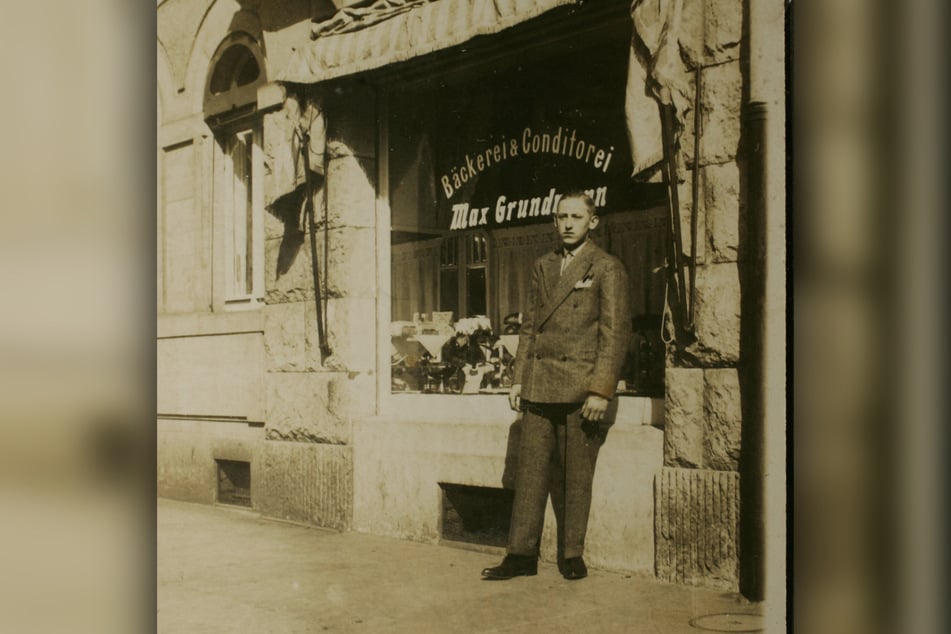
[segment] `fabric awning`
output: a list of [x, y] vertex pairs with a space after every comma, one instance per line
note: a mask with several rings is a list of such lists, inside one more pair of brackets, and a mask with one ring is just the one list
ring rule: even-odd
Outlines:
[[564, 5], [579, 4], [580, 0], [376, 0], [371, 3], [343, 9], [330, 19], [313, 27], [314, 40], [294, 51], [279, 80], [284, 82], [310, 84], [382, 67], [463, 43], [479, 35], [496, 33]]

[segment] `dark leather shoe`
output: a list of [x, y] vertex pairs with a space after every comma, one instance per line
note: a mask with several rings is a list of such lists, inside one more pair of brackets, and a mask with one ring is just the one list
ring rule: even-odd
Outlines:
[[587, 576], [587, 568], [582, 557], [567, 558], [560, 567], [564, 579], [573, 580], [581, 579]]
[[501, 564], [494, 567], [485, 568], [481, 574], [485, 580], [506, 580], [518, 576], [533, 576], [537, 574], [537, 557], [521, 555], [506, 555]]

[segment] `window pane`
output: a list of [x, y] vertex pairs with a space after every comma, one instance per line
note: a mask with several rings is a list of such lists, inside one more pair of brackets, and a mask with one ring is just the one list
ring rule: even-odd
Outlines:
[[413, 240], [392, 245], [391, 298], [391, 317], [394, 322], [407, 322], [414, 321], [414, 315], [424, 315], [438, 309], [437, 303], [439, 260], [439, 245], [437, 240]]
[[454, 268], [442, 270], [440, 274], [440, 311], [452, 311], [455, 319], [460, 318], [458, 297], [459, 293], [458, 282], [458, 270]]
[[487, 315], [486, 288], [486, 268], [471, 268], [467, 270], [467, 310], [469, 315]]
[[253, 227], [254, 220], [253, 205], [253, 183], [251, 142], [252, 136], [249, 131], [244, 138], [245, 187], [246, 195], [244, 203], [246, 220], [245, 227], [245, 246], [244, 251], [246, 255], [245, 260], [246, 264], [244, 273], [245, 278], [244, 293], [251, 294], [253, 290], [253, 252], [253, 238], [254, 234]]
[[241, 64], [235, 75], [235, 84], [238, 86], [244, 86], [252, 83], [259, 77], [260, 71], [257, 62], [249, 50], [248, 54]]
[[230, 155], [233, 178], [232, 215], [233, 236], [232, 244], [233, 264], [232, 294], [245, 295], [251, 293], [253, 280], [252, 270], [253, 236], [253, 223], [251, 173], [251, 130], [235, 134], [232, 140]]
[[209, 84], [209, 89], [212, 94], [221, 94], [229, 90], [233, 84], [244, 85], [253, 82], [258, 76], [260, 72], [253, 54], [247, 47], [240, 45], [234, 45], [226, 51], [216, 65]]

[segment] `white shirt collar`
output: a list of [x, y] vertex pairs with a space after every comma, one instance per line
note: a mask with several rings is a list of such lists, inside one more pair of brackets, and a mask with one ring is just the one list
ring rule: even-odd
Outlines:
[[573, 250], [569, 250], [563, 246], [562, 251], [562, 257], [570, 260], [572, 258], [577, 256], [582, 249], [586, 246], [588, 240], [586, 237], [585, 240]]
[[562, 250], [560, 273], [563, 273], [567, 267], [577, 256], [587, 243], [587, 238], [573, 250], [569, 250], [563, 247]]

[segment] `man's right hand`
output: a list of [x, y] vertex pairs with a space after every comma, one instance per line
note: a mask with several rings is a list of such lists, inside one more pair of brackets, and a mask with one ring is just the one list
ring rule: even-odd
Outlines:
[[520, 410], [520, 402], [521, 384], [513, 384], [510, 390], [509, 395], [509, 401], [511, 409], [518, 411]]

